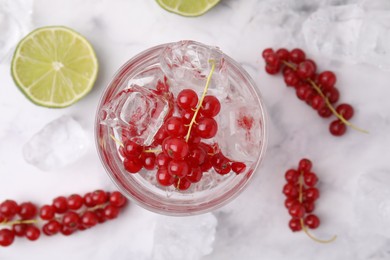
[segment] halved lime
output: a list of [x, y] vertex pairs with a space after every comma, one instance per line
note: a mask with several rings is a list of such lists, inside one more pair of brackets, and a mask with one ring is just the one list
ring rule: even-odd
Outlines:
[[217, 4], [218, 4], [220, 0], [156, 0], [159, 5], [166, 10], [183, 16], [199, 16], [205, 13]]
[[46, 107], [59, 108], [66, 107], [76, 102], [85, 96], [92, 88], [96, 79], [98, 70], [98, 62], [94, 51], [90, 43], [82, 36], [76, 32], [66, 27], [44, 27], [35, 30], [21, 40], [16, 49], [13, 57], [11, 69], [13, 78], [16, 84], [27, 97], [33, 102], [38, 105]]

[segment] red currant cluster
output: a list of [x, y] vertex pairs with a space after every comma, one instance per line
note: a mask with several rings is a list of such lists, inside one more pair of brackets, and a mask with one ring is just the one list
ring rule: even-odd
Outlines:
[[352, 124], [348, 121], [354, 116], [354, 110], [352, 106], [348, 104], [340, 104], [334, 109], [335, 102], [338, 102], [340, 94], [338, 90], [335, 86], [336, 80], [335, 74], [331, 71], [326, 71], [316, 74], [317, 66], [314, 61], [306, 58], [306, 54], [300, 49], [294, 49], [290, 51], [282, 48], [275, 52], [272, 48], [268, 48], [263, 51], [262, 55], [266, 63], [265, 69], [267, 73], [273, 75], [282, 70], [285, 82], [287, 86], [295, 88], [296, 94], [299, 99], [305, 102], [315, 110], [316, 110], [319, 116], [325, 118], [331, 117], [333, 113], [338, 118], [331, 122], [329, 128], [330, 133], [335, 136], [342, 136], [346, 131], [346, 126], [349, 126], [357, 130], [365, 132]]
[[[60, 233], [67, 236], [79, 230], [81, 231], [92, 227], [98, 224], [117, 217], [121, 210], [125, 205], [127, 200], [122, 194], [117, 191], [111, 193], [100, 190], [93, 191], [95, 192], [85, 194], [83, 197], [77, 194], [70, 195], [68, 198], [61, 196], [54, 199], [52, 205], [44, 205], [38, 210], [37, 206], [30, 202], [26, 202], [19, 205], [13, 200], [6, 200], [0, 204], [0, 225], [6, 225], [13, 228], [4, 228], [0, 230], [0, 246], [8, 246], [13, 243], [15, 236], [24, 237], [31, 241], [35, 241], [40, 237], [41, 231], [37, 224], [39, 220], [36, 218], [38, 214], [40, 218], [44, 222], [42, 226], [42, 231], [45, 235], [50, 236]], [[13, 220], [17, 216], [21, 218]]]
[[[246, 165], [241, 162], [234, 162], [223, 155], [216, 143], [211, 145], [201, 141], [204, 139], [211, 139], [217, 134], [218, 128], [218, 124], [214, 118], [220, 111], [221, 105], [218, 99], [212, 95], [206, 95], [208, 85], [206, 85], [203, 95], [199, 98], [196, 92], [190, 89], [184, 89], [176, 97], [174, 110], [165, 120], [163, 125], [156, 134], [152, 147], [144, 147], [131, 140], [126, 138], [119, 149], [120, 154], [124, 157], [123, 165], [126, 170], [131, 173], [138, 173], [143, 167], [147, 170], [152, 170], [157, 167], [156, 179], [159, 184], [163, 186], [169, 186], [173, 185], [177, 190], [187, 190], [192, 184], [200, 181], [204, 172], [209, 171], [213, 167], [218, 174], [225, 175], [232, 171], [238, 174], [245, 171]], [[164, 83], [159, 81], [156, 88], [156, 93], [166, 96], [173, 96], [169, 91], [169, 87], [166, 81]], [[173, 116], [174, 113], [179, 116]]]
[[315, 208], [315, 202], [320, 196], [319, 190], [315, 187], [318, 182], [318, 178], [316, 174], [311, 171], [312, 167], [312, 162], [308, 159], [302, 159], [299, 161], [298, 170], [290, 169], [286, 171], [285, 176], [287, 183], [283, 188], [283, 192], [286, 196], [285, 205], [289, 213], [292, 218], [289, 222], [290, 229], [294, 232], [299, 231], [303, 229], [311, 238], [319, 242], [331, 242], [317, 239], [309, 234], [306, 227], [313, 229], [319, 228], [320, 220], [315, 214], [312, 214]]

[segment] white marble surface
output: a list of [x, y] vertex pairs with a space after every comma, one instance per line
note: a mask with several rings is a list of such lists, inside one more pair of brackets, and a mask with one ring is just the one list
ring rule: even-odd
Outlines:
[[[334, 138], [327, 132], [329, 121], [320, 119], [314, 112], [296, 98], [292, 90], [285, 87], [281, 77], [271, 77], [265, 74], [260, 56], [262, 49], [270, 46], [305, 47], [301, 40], [300, 24], [305, 17], [321, 5], [346, 3], [355, 1], [274, 1], [246, 0], [224, 0], [212, 11], [199, 18], [184, 18], [164, 11], [152, 0], [55, 0], [35, 0], [32, 19], [34, 28], [49, 25], [64, 25], [75, 29], [87, 37], [95, 47], [100, 63], [100, 73], [93, 91], [77, 104], [65, 109], [48, 109], [36, 106], [29, 102], [13, 84], [7, 62], [0, 64], [0, 201], [10, 198], [20, 201], [30, 200], [40, 204], [48, 203], [57, 195], [88, 192], [97, 188], [110, 189], [114, 188], [99, 161], [94, 146], [90, 146], [86, 155], [75, 164], [54, 172], [43, 172], [26, 163], [22, 156], [22, 146], [33, 134], [50, 121], [63, 115], [72, 115], [87, 130], [93, 143], [93, 121], [98, 99], [115, 71], [126, 61], [139, 52], [157, 44], [185, 39], [191, 39], [218, 46], [243, 65], [256, 82], [264, 98], [269, 114], [269, 147], [263, 164], [248, 187], [235, 201], [213, 213], [218, 221], [212, 253], [202, 259], [292, 260], [329, 259], [357, 260], [366, 259], [390, 259], [390, 239], [373, 233], [368, 220], [359, 225], [354, 209], [355, 195], [360, 192], [357, 183], [360, 175], [380, 171], [390, 175], [390, 104], [388, 100], [390, 93], [388, 73], [373, 66], [334, 61], [315, 53], [309, 53], [321, 69], [332, 69], [337, 73], [341, 98], [356, 108], [354, 123], [369, 130], [370, 134], [366, 135], [350, 130], [343, 138]], [[132, 204], [117, 220], [69, 237], [44, 237], [34, 243], [19, 238], [10, 248], [0, 248], [0, 260], [41, 259], [85, 259], [148, 260], [152, 258], [154, 231], [163, 218]], [[314, 168], [320, 179], [321, 197], [317, 204], [316, 212], [322, 220], [322, 226], [314, 232], [319, 238], [337, 234], [338, 238], [334, 243], [326, 245], [315, 243], [302, 233], [291, 233], [287, 226], [289, 217], [283, 205], [284, 198], [282, 192], [284, 170], [295, 166], [301, 157], [310, 157], [314, 162]]]

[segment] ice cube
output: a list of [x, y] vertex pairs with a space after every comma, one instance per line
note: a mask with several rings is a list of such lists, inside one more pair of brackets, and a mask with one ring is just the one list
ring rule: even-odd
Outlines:
[[258, 156], [260, 151], [263, 134], [262, 131], [261, 113], [259, 108], [243, 103], [236, 102], [231, 104], [227, 103], [223, 103], [221, 109], [224, 113], [217, 116], [218, 125], [217, 142], [223, 153], [226, 156], [237, 161], [250, 162], [254, 162]]
[[165, 118], [172, 110], [173, 104], [172, 98], [169, 93], [159, 94], [149, 89], [137, 86], [133, 86], [124, 90], [123, 90], [114, 98], [108, 103], [103, 106], [99, 113], [100, 123], [111, 127], [116, 131], [121, 132], [122, 137], [126, 139], [130, 139], [142, 145], [148, 146], [152, 144], [154, 136], [163, 124]]
[[174, 217], [160, 216], [157, 222], [155, 231], [153, 253], [152, 260], [199, 260], [204, 256], [210, 254], [213, 250], [213, 241], [214, 243], [217, 224], [217, 219], [213, 214], [209, 213], [202, 215], [178, 218]]
[[386, 171], [377, 171], [363, 174], [359, 177], [355, 205], [355, 210], [359, 224], [359, 229], [361, 228], [367, 232], [381, 235], [390, 238], [390, 172]]
[[174, 43], [166, 47], [160, 56], [160, 61], [163, 72], [167, 75], [172, 92], [176, 96], [181, 89], [186, 88], [191, 88], [199, 94], [202, 94], [208, 76], [212, 67], [211, 61], [215, 61], [215, 70], [212, 76], [208, 92], [208, 94], [215, 95], [219, 98], [222, 99], [226, 97], [226, 91], [229, 86], [229, 79], [224, 55], [218, 48], [205, 45], [191, 41], [179, 41], [181, 42]]
[[65, 166], [78, 160], [86, 152], [89, 142], [88, 136], [79, 123], [69, 116], [65, 115], [53, 121], [48, 124], [31, 138], [23, 147], [23, 154], [26, 161], [42, 170], [46, 171], [51, 170]]
[[383, 5], [389, 6], [389, 1], [380, 3], [373, 1], [365, 1], [365, 4], [354, 4], [324, 7], [311, 14], [303, 24], [302, 29], [304, 39], [309, 50], [331, 58], [346, 61], [367, 63], [378, 66], [383, 69], [390, 70], [390, 13], [385, 9], [380, 10]]
[[31, 25], [31, 19], [33, 0], [16, 0], [12, 1], [6, 0], [0, 0], [0, 63], [4, 62], [9, 60], [8, 57], [14, 47], [23, 35], [27, 34], [30, 29]]

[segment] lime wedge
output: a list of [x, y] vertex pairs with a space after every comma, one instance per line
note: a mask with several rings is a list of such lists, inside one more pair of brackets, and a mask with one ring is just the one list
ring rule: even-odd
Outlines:
[[221, 0], [156, 0], [159, 5], [166, 10], [170, 12], [178, 14], [184, 16], [199, 16], [204, 14], [205, 13], [217, 4]]
[[16, 84], [25, 95], [33, 102], [38, 105], [46, 107], [59, 108], [66, 107], [73, 104], [85, 96], [92, 88], [96, 79], [98, 70], [98, 62], [94, 51], [90, 43], [82, 36], [76, 32], [66, 27], [44, 27], [35, 30], [21, 40], [16, 49], [13, 58], [11, 68], [12, 75]]

